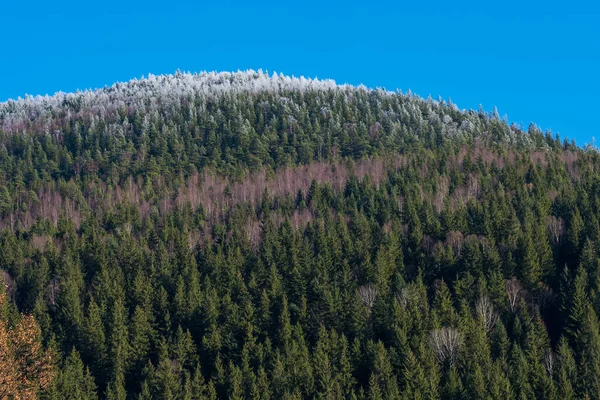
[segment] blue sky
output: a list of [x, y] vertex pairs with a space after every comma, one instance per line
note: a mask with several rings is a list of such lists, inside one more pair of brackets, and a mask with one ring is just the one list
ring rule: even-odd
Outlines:
[[600, 91], [600, 4], [590, 1], [553, 2], [549, 1], [412, 1], [406, 6], [403, 2], [359, 1], [245, 2], [240, 1], [188, 2], [174, 0], [166, 2], [111, 0], [93, 2], [5, 0], [0, 8], [0, 101], [28, 94], [42, 94], [98, 87], [148, 74], [172, 73], [179, 68], [184, 71], [258, 69], [314, 77], [334, 79], [338, 82], [412, 91], [422, 96], [450, 98], [461, 108], [476, 108], [481, 104], [487, 111], [497, 106], [500, 114], [525, 127], [531, 122], [583, 144], [600, 137], [597, 96]]

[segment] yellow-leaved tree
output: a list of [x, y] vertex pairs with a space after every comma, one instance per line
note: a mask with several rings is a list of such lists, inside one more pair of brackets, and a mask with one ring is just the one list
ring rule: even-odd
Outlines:
[[[0, 315], [0, 400], [17, 399], [27, 400], [36, 398], [39, 391], [48, 387], [53, 379], [53, 361], [51, 352], [43, 350], [40, 340], [40, 330], [32, 315], [21, 315], [17, 322], [11, 325]], [[0, 311], [5, 307], [6, 293], [0, 293]]]

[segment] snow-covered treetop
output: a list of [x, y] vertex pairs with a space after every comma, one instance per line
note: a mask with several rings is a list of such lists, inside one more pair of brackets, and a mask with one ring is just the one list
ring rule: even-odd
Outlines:
[[[51, 96], [29, 96], [0, 103], [0, 128], [10, 132], [26, 121], [56, 116], [65, 113], [76, 113], [84, 109], [91, 114], [102, 113], [123, 107], [148, 107], [159, 103], [167, 106], [171, 103], [179, 103], [181, 99], [191, 96], [217, 97], [224, 95], [234, 95], [244, 93], [258, 93], [262, 92], [279, 93], [287, 91], [322, 91], [351, 88], [347, 85], [337, 85], [335, 81], [292, 77], [274, 73], [270, 75], [262, 71], [249, 71], [227, 72], [177, 73], [165, 75], [150, 75], [146, 78], [131, 80], [125, 83], [116, 83], [109, 87], [93, 90], [78, 91], [73, 93], [59, 92]], [[360, 90], [367, 90], [362, 86]]]
[[[13, 133], [61, 134], [61, 128], [70, 122], [89, 124], [93, 126], [99, 121], [105, 121], [105, 126], [122, 123], [122, 115], [141, 114], [154, 118], [159, 116], [164, 122], [181, 115], [184, 108], [194, 115], [210, 113], [205, 107], [208, 102], [223, 99], [230, 100], [234, 106], [247, 98], [256, 101], [282, 105], [286, 109], [285, 114], [290, 121], [301, 118], [301, 110], [306, 104], [302, 95], [310, 92], [318, 95], [317, 103], [321, 114], [329, 117], [331, 108], [338, 100], [347, 104], [352, 101], [377, 116], [378, 122], [390, 129], [403, 127], [418, 137], [424, 128], [423, 124], [429, 124], [433, 130], [439, 130], [448, 137], [459, 138], [472, 138], [490, 133], [488, 123], [501, 123], [504, 127], [496, 132], [492, 141], [529, 146], [531, 142], [528, 135], [522, 135], [497, 117], [497, 111], [488, 115], [481, 110], [460, 111], [452, 101], [424, 99], [411, 93], [392, 92], [381, 89], [371, 89], [364, 86], [338, 85], [335, 81], [288, 76], [280, 74], [249, 70], [234, 72], [177, 73], [165, 75], [154, 75], [94, 90], [79, 91], [72, 93], [59, 92], [51, 96], [30, 96], [0, 103], [0, 132]], [[347, 122], [344, 115], [334, 116], [340, 126]], [[260, 98], [264, 94], [269, 94], [270, 98]], [[332, 95], [337, 101], [331, 102]]]

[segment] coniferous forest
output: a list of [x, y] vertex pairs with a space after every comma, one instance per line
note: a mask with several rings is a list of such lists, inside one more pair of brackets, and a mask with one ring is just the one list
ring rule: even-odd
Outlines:
[[490, 111], [461, 110], [449, 100], [422, 99], [416, 95], [250, 71], [154, 76], [92, 91], [0, 102], [0, 329], [0, 398], [83, 399], [599, 399], [600, 395], [600, 155], [593, 147], [581, 148], [533, 125], [525, 130]]

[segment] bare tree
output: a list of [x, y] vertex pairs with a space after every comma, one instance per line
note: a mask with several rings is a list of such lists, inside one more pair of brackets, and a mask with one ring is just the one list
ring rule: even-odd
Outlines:
[[553, 216], [549, 216], [551, 217], [547, 217], [546, 221], [548, 229], [551, 235], [552, 242], [556, 245], [560, 244], [562, 238], [565, 230], [564, 224], [564, 220], [561, 218], [557, 218]]
[[471, 198], [478, 198], [480, 194], [480, 186], [477, 178], [472, 174], [469, 175], [468, 188], [468, 197]]
[[513, 277], [512, 279], [506, 281], [506, 287], [509, 303], [510, 311], [515, 312], [521, 298], [523, 289], [519, 281]]
[[456, 231], [452, 231], [448, 233], [446, 237], [445, 244], [451, 246], [454, 252], [457, 256], [460, 256], [462, 247], [464, 242], [464, 238], [461, 232]]
[[56, 278], [52, 278], [54, 279], [51, 279], [47, 287], [46, 286], [46, 291], [45, 295], [47, 300], [52, 306], [56, 306], [56, 299], [58, 295], [60, 292], [60, 283], [58, 279]]
[[477, 300], [476, 305], [476, 312], [487, 333], [492, 330], [497, 322], [498, 318], [498, 313], [494, 309], [493, 304], [487, 296], [482, 296]]
[[261, 241], [261, 232], [262, 230], [260, 221], [256, 220], [253, 218], [248, 218], [246, 225], [246, 232], [247, 238], [249, 242], [254, 249], [258, 249]]
[[364, 305], [367, 309], [369, 313], [372, 309], [377, 295], [377, 291], [376, 287], [372, 284], [367, 284], [359, 287], [358, 292]]
[[449, 192], [449, 186], [450, 180], [448, 176], [441, 176], [438, 180], [437, 192], [436, 192], [434, 200], [434, 207], [437, 213], [441, 212], [444, 206], [444, 203]]
[[553, 350], [547, 350], [544, 355], [544, 361], [546, 369], [549, 375], [553, 376], [553, 370], [555, 361], [555, 357], [553, 352], [551, 351]]
[[449, 362], [449, 365], [453, 365], [456, 361], [462, 342], [462, 337], [459, 331], [454, 328], [445, 327], [433, 330], [429, 336], [429, 344], [433, 351], [435, 357], [438, 362], [443, 365]]

